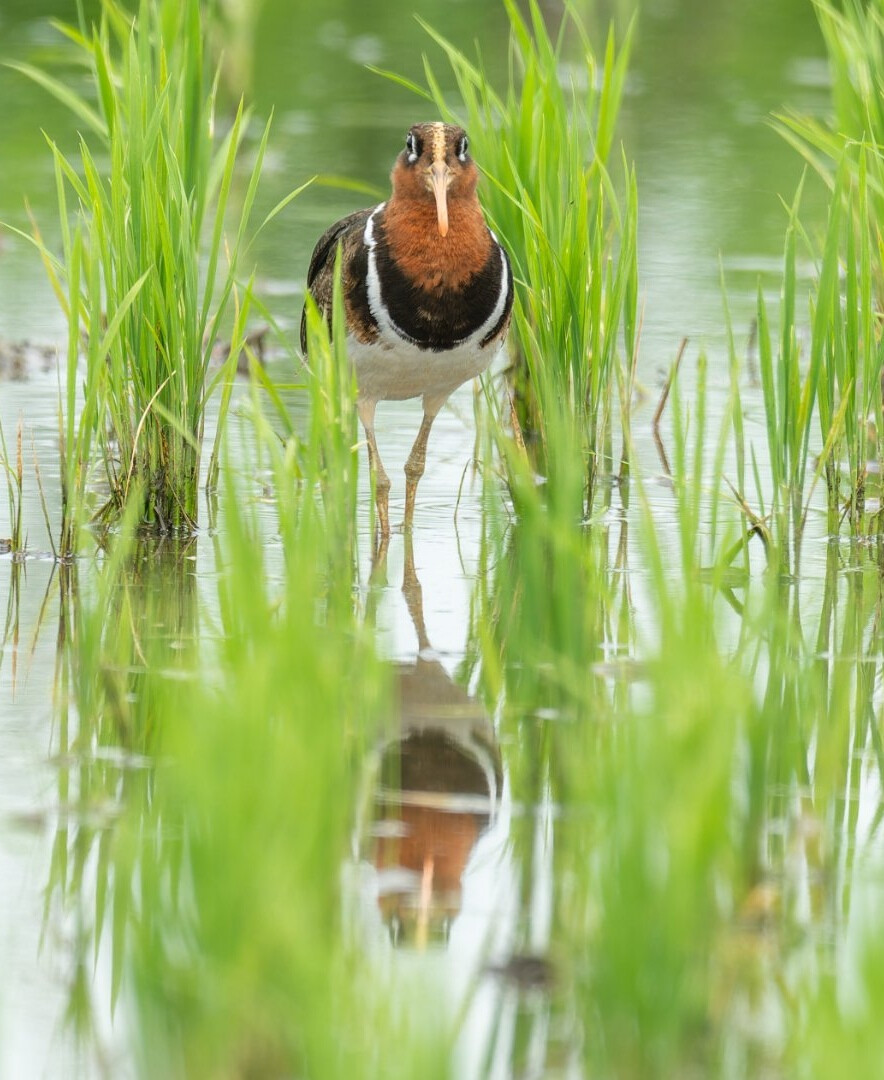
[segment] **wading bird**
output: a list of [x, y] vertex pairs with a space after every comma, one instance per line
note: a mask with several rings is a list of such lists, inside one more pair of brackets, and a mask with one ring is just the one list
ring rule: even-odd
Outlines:
[[[351, 214], [332, 225], [317, 242], [308, 270], [307, 288], [330, 325], [335, 256], [340, 244], [348, 355], [356, 373], [358, 414], [365, 430], [370, 468], [375, 484], [379, 532], [384, 539], [389, 536], [389, 480], [380, 458], [375, 435], [375, 414], [378, 401], [423, 397], [423, 420], [406, 465], [405, 528], [412, 525], [417, 485], [424, 472], [428, 437], [437, 412], [456, 388], [486, 369], [502, 345], [509, 326], [513, 297], [512, 273], [506, 253], [486, 224], [476, 193], [479, 172], [469, 153], [468, 136], [462, 128], [438, 122], [413, 125], [391, 172], [392, 194], [386, 202]], [[306, 310], [301, 320], [301, 346], [306, 353]]]

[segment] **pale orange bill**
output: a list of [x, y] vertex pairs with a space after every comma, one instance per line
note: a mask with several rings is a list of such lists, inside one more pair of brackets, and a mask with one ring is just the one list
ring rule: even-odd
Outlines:
[[440, 236], [445, 237], [449, 229], [447, 203], [447, 170], [445, 164], [441, 162], [434, 162], [430, 169], [432, 186], [436, 201], [438, 228]]

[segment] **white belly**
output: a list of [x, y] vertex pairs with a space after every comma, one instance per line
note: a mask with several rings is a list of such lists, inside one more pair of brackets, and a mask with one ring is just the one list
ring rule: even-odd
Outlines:
[[348, 336], [348, 353], [356, 375], [359, 398], [363, 400], [401, 400], [420, 396], [443, 401], [461, 384], [475, 377], [487, 368], [498, 352], [499, 342], [480, 349], [478, 343], [468, 341], [448, 351], [436, 352], [421, 349], [395, 336], [382, 332], [374, 343], [366, 345]]
[[493, 309], [482, 324], [452, 348], [442, 351], [421, 348], [396, 326], [383, 300], [381, 283], [378, 277], [374, 220], [385, 208], [382, 202], [367, 219], [363, 240], [368, 250], [366, 283], [369, 307], [378, 328], [377, 338], [369, 346], [348, 335], [348, 354], [355, 370], [360, 401], [400, 400], [423, 396], [426, 403], [441, 405], [456, 388], [485, 370], [498, 353], [500, 340], [483, 348], [480, 344], [502, 319], [508, 294], [508, 259], [501, 248], [501, 283], [498, 297]]

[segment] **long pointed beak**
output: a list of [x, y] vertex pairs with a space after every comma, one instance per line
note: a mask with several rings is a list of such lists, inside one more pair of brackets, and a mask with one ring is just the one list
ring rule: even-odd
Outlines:
[[435, 161], [430, 167], [431, 183], [436, 202], [439, 236], [446, 237], [449, 228], [447, 204], [448, 169], [444, 162]]
[[418, 916], [416, 928], [415, 943], [419, 950], [425, 949], [428, 942], [430, 913], [432, 901], [432, 889], [434, 870], [434, 859], [432, 855], [425, 856], [421, 881], [419, 897]]

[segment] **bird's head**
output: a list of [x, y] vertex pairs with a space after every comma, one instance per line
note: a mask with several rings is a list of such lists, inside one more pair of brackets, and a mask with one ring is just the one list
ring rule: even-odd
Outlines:
[[435, 202], [439, 236], [446, 237], [449, 227], [449, 200], [474, 198], [479, 175], [478, 170], [469, 153], [469, 142], [466, 132], [459, 126], [440, 123], [415, 124], [407, 133], [404, 148], [397, 158], [391, 174], [394, 197]]

